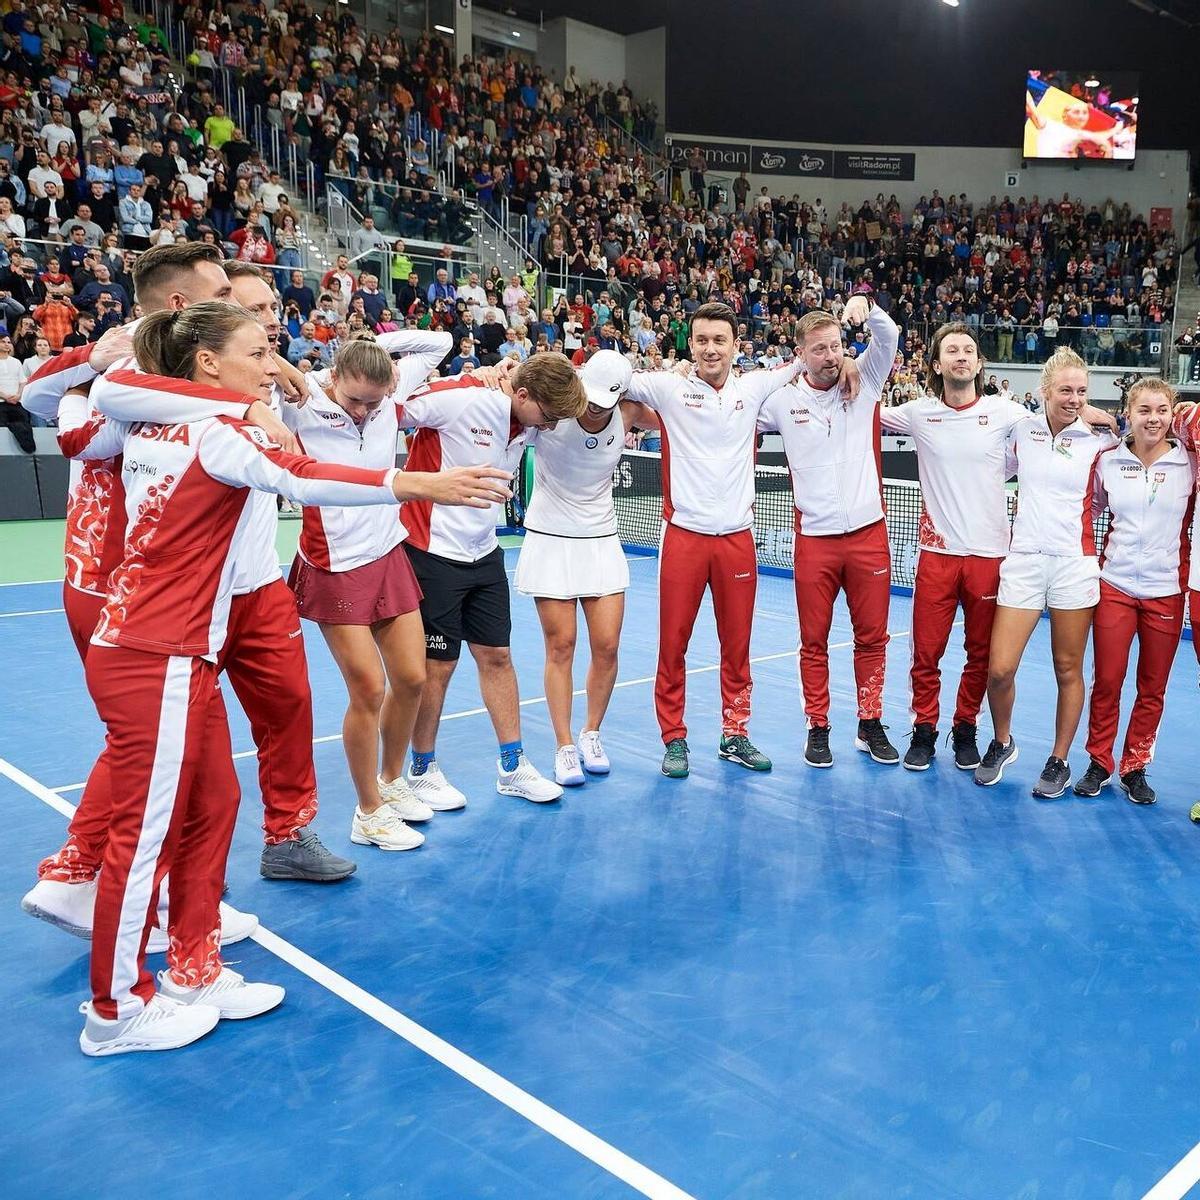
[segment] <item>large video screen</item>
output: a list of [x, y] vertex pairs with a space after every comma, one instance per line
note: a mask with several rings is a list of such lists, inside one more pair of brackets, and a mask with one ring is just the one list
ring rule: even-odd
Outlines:
[[1023, 157], [1027, 159], [1105, 159], [1132, 160], [1135, 156], [1137, 130], [1139, 74], [1135, 72], [1048, 70], [1030, 70], [1027, 75]]

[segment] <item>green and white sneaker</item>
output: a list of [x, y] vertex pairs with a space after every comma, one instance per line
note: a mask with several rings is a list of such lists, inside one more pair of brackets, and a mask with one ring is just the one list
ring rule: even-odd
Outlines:
[[736, 763], [753, 771], [768, 772], [772, 770], [772, 761], [755, 747], [745, 734], [721, 737], [718, 752], [720, 758]]
[[688, 746], [685, 738], [675, 738], [667, 743], [661, 766], [662, 773], [669, 778], [686, 778], [689, 773]]

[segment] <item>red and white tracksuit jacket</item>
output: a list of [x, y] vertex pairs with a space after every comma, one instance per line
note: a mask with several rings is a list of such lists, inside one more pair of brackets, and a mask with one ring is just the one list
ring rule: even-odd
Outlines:
[[772, 396], [763, 407], [759, 428], [781, 433], [791, 473], [795, 511], [794, 573], [800, 634], [799, 667], [808, 725], [829, 725], [828, 639], [837, 592], [845, 590], [854, 633], [854, 665], [859, 719], [876, 719], [881, 715], [890, 592], [890, 554], [882, 497], [879, 405], [898, 345], [899, 330], [886, 312], [876, 305], [871, 308], [867, 324], [872, 339], [860, 360], [861, 390], [854, 403], [843, 399], [838, 385], [822, 390], [802, 376]]
[[757, 562], [753, 537], [754, 459], [758, 414], [765, 400], [794, 377], [800, 360], [780, 368], [728, 377], [719, 389], [693, 375], [687, 379], [669, 372], [634, 372], [626, 398], [657, 411], [661, 425], [664, 530], [659, 563], [660, 644], [655, 687], [655, 707], [664, 743], [686, 736], [685, 709], [686, 651], [705, 588], [711, 588], [721, 653], [722, 731], [728, 736], [746, 733], [750, 714], [752, 685], [749, 646], [757, 579]]
[[1030, 415], [1024, 407], [1000, 396], [984, 395], [958, 409], [931, 395], [880, 411], [882, 428], [914, 438], [923, 500], [918, 533], [919, 550], [912, 613], [911, 642], [911, 685], [913, 722], [937, 725], [940, 706], [940, 664], [960, 604], [963, 612], [966, 659], [957, 694], [953, 723], [976, 724], [986, 690], [991, 634], [999, 583], [1000, 565], [1009, 548], [1010, 528], [1007, 510], [1007, 443], [1011, 430]]
[[[284, 842], [314, 819], [317, 809], [317, 782], [312, 756], [312, 703], [304, 645], [292, 595], [281, 577], [276, 546], [277, 510], [274, 494], [253, 493], [233, 565], [230, 634], [219, 661], [249, 719], [258, 757], [266, 843]], [[120, 560], [124, 545], [125, 519], [119, 458], [101, 462], [96, 455], [120, 449], [124, 426], [117, 426], [116, 443], [98, 401], [123, 421], [201, 420], [215, 413], [243, 417], [252, 397], [218, 401], [178, 380], [170, 392], [156, 388], [113, 387], [102, 377], [92, 385], [84, 419], [81, 398], [66, 394], [57, 406], [63, 451], [86, 461], [72, 468], [74, 485], [68, 507], [65, 606], [72, 635], [82, 658], [98, 621], [109, 576]], [[38, 877], [73, 883], [93, 878], [103, 856], [111, 809], [104, 772], [93, 772], [61, 849], [41, 862]], [[39, 371], [39, 404], [54, 404], [54, 388], [78, 386], [97, 378], [85, 360], [64, 363], [63, 371]], [[113, 369], [138, 370], [131, 358]], [[277, 394], [270, 405], [279, 412]]]
[[[251, 528], [253, 489], [270, 489], [302, 503], [395, 504], [391, 471], [361, 471], [285, 454], [259, 429], [232, 418], [214, 417], [198, 422], [172, 425], [136, 424], [129, 429], [123, 457], [127, 526], [124, 558], [110, 578], [107, 598], [87, 659], [88, 684], [109, 732], [106, 754], [97, 767], [111, 774], [112, 817], [98, 884], [93, 936], [92, 985], [96, 1010], [104, 1017], [132, 1016], [154, 993], [153, 980], [143, 963], [146, 929], [154, 918], [159, 884], [169, 869], [172, 876], [169, 964], [176, 981], [196, 986], [209, 982], [220, 972], [218, 905], [238, 799], [216, 666], [229, 626], [236, 548]], [[180, 382], [119, 369], [106, 379], [110, 388], [177, 391]], [[190, 394], [230, 404], [246, 399], [188, 384]]]
[[[512, 419], [510, 395], [501, 390], [489, 388], [469, 374], [433, 381], [418, 389], [402, 403], [399, 419], [403, 427], [417, 426], [410, 448], [405, 470], [431, 472], [465, 466], [490, 466], [514, 471], [526, 444], [526, 431]], [[465, 564], [475, 562], [492, 553], [497, 547], [497, 513], [494, 507], [480, 508], [441, 506], [429, 501], [411, 500], [405, 503], [400, 514], [409, 532], [408, 545], [438, 556]]]
[[[397, 377], [395, 391], [359, 425], [322, 389], [325, 373], [309, 374], [310, 394], [304, 406], [285, 405], [282, 419], [299, 438], [307, 454], [324, 461], [371, 468], [394, 467], [404, 402], [422, 386], [452, 345], [451, 334], [442, 332], [402, 331], [379, 336], [378, 343], [391, 354], [402, 353], [406, 355], [396, 366]], [[346, 572], [383, 558], [408, 536], [401, 515], [389, 507], [346, 508], [309, 506], [304, 509], [299, 553], [308, 564], [332, 572]]]
[[1089, 755], [1110, 773], [1118, 767], [1113, 752], [1118, 728], [1120, 697], [1134, 635], [1138, 638], [1137, 693], [1129, 719], [1118, 774], [1145, 768], [1152, 759], [1170, 670], [1182, 629], [1184, 596], [1191, 550], [1189, 532], [1193, 517], [1196, 474], [1193, 461], [1181, 444], [1172, 443], [1165, 454], [1146, 467], [1124, 441], [1097, 457], [1091, 496], [1093, 512], [1109, 511], [1110, 521], [1101, 556], [1100, 598], [1093, 620], [1094, 679], [1090, 703], [1087, 748]]
[[82, 659], [94, 628], [109, 573], [120, 560], [124, 532], [119, 459], [125, 431], [106, 428], [106, 419], [83, 395], [67, 393], [90, 384], [98, 375], [87, 360], [94, 347], [90, 345], [67, 350], [43, 364], [26, 383], [21, 399], [25, 407], [41, 419], [58, 422], [60, 450], [71, 460], [66, 511], [64, 608], [72, 637]]

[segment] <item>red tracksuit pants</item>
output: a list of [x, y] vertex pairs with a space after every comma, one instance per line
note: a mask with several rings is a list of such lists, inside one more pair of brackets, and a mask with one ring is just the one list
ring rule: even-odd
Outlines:
[[1138, 644], [1135, 699], [1129, 718], [1118, 773], [1122, 775], [1145, 767], [1150, 763], [1164, 706], [1164, 699], [1170, 670], [1182, 631], [1184, 597], [1179, 595], [1150, 599], [1137, 599], [1101, 580], [1099, 601], [1093, 617], [1094, 678], [1090, 702], [1087, 753], [1111, 774], [1116, 766], [1113, 752], [1118, 730], [1121, 691], [1126, 675], [1131, 645], [1136, 634]]
[[720, 648], [720, 679], [723, 735], [730, 736], [746, 733], [751, 707], [750, 637], [757, 582], [757, 559], [751, 530], [725, 535], [705, 535], [667, 524], [661, 546], [659, 580], [660, 638], [655, 690], [655, 708], [664, 743], [685, 736], [686, 652], [705, 589], [711, 588]]
[[943, 554], [922, 550], [918, 558], [912, 613], [911, 641], [912, 645], [911, 688], [914, 723], [938, 724], [941, 679], [940, 662], [946, 650], [956, 613], [961, 604], [964, 616], [964, 640], [966, 659], [957, 694], [954, 723], [976, 724], [986, 691], [991, 638], [1002, 559]]
[[890, 555], [886, 523], [882, 520], [846, 535], [808, 536], [797, 529], [794, 546], [794, 574], [800, 636], [799, 666], [805, 710], [809, 726], [829, 726], [829, 674], [828, 641], [838, 591], [845, 591], [854, 634], [854, 670], [860, 719], [877, 719], [881, 715], [887, 639], [887, 621], [890, 596]]
[[134, 1016], [155, 993], [154, 979], [145, 966], [145, 946], [149, 928], [155, 922], [159, 887], [168, 870], [171, 875], [171, 920], [168, 964], [176, 982], [195, 987], [214, 981], [221, 969], [219, 904], [239, 798], [226, 717], [215, 665], [202, 659], [156, 655], [121, 647], [91, 646], [86, 663], [87, 685], [107, 730], [105, 757], [113, 801], [96, 897], [91, 956], [91, 983], [96, 1013], [107, 1018]]
[[[250, 721], [252, 736], [258, 750], [260, 788], [264, 806], [265, 841], [270, 845], [286, 840], [314, 818], [317, 810], [316, 781], [312, 750], [312, 702], [303, 638], [292, 592], [281, 578], [266, 587], [231, 599], [227, 638], [218, 660]], [[111, 810], [104, 753], [92, 771], [62, 849], [39, 864], [39, 878], [77, 883], [94, 878], [103, 857]], [[64, 588], [64, 605], [72, 637], [85, 663], [104, 598], [69, 587]]]

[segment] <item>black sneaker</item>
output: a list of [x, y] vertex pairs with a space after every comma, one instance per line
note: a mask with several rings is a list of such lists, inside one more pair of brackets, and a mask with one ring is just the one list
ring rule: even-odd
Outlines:
[[868, 754], [875, 762], [887, 765], [893, 765], [899, 762], [899, 753], [886, 736], [886, 728], [879, 719], [859, 720], [857, 736], [855, 740], [856, 748]]
[[1155, 803], [1157, 798], [1155, 793], [1148, 783], [1143, 769], [1137, 769], [1120, 776], [1120, 786], [1131, 802], [1141, 805], [1150, 805]]
[[309, 827], [305, 826], [298, 830], [294, 837], [281, 843], [264, 846], [260, 862], [260, 875], [267, 879], [331, 883], [343, 880], [355, 872], [357, 864], [332, 853]]
[[1052, 755], [1047, 760], [1042, 773], [1032, 791], [1034, 797], [1044, 799], [1054, 799], [1062, 796], [1071, 782], [1071, 771], [1067, 762]]
[[804, 757], [807, 764], [814, 767], [823, 768], [830, 768], [833, 764], [833, 758], [829, 745], [829, 738], [830, 730], [828, 726], [814, 726], [809, 729]]
[[926, 771], [936, 754], [936, 745], [937, 731], [934, 725], [926, 723], [918, 723], [914, 726], [910, 746], [904, 757], [903, 766], [912, 771]]
[[1075, 785], [1073, 790], [1076, 795], [1089, 798], [1097, 796], [1101, 790], [1111, 782], [1111, 773], [1096, 761], [1092, 760], [1085, 774]]
[[950, 736], [956, 767], [961, 770], [974, 770], [979, 766], [981, 761], [977, 743], [977, 725], [967, 722], [960, 722], [953, 725]]
[[1011, 736], [1006, 745], [993, 738], [974, 773], [974, 781], [978, 786], [992, 786], [1000, 781], [1007, 766], [1018, 759], [1019, 753], [1015, 740]]

